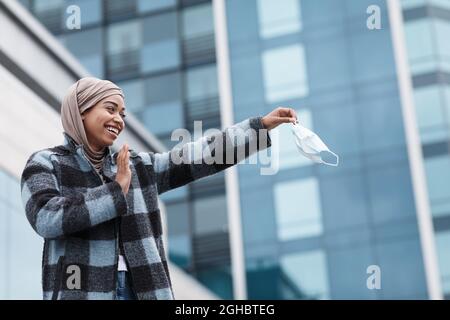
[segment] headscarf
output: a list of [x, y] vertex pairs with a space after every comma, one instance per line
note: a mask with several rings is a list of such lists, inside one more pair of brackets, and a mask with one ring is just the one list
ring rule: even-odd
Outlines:
[[110, 81], [91, 77], [86, 77], [80, 79], [69, 88], [63, 100], [61, 110], [61, 115], [62, 125], [65, 133], [69, 135], [77, 144], [83, 146], [83, 150], [89, 160], [94, 166], [97, 171], [101, 169], [106, 152], [106, 148], [100, 151], [94, 150], [89, 143], [85, 130], [81, 114], [90, 108], [95, 106], [98, 102], [107, 97], [119, 94], [124, 98], [121, 88]]

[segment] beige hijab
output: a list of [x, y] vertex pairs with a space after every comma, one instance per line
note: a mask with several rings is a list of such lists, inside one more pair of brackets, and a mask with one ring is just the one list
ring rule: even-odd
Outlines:
[[124, 97], [121, 88], [107, 80], [103, 80], [92, 77], [86, 77], [79, 80], [70, 87], [63, 100], [61, 110], [61, 117], [63, 129], [77, 144], [83, 146], [83, 150], [89, 160], [94, 166], [97, 171], [101, 169], [106, 152], [106, 148], [99, 152], [92, 149], [88, 141], [81, 114], [90, 108], [95, 106], [98, 102], [107, 97], [118, 94]]

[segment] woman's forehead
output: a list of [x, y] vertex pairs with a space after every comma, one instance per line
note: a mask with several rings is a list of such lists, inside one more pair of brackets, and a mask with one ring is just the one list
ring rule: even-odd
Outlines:
[[112, 103], [116, 105], [120, 108], [125, 109], [124, 99], [123, 99], [121, 95], [115, 94], [117, 95], [112, 95], [105, 98], [100, 101], [100, 103], [112, 102]]

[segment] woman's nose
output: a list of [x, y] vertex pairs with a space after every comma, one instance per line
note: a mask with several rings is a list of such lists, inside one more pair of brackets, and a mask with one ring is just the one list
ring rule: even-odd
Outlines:
[[123, 129], [125, 125], [124, 121], [120, 117], [116, 117], [114, 121]]

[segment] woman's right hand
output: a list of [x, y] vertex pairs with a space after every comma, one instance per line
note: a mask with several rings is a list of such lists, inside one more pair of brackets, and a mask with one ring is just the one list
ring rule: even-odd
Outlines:
[[124, 144], [120, 150], [116, 160], [117, 164], [117, 172], [116, 176], [115, 181], [119, 183], [122, 188], [123, 193], [126, 195], [128, 192], [131, 180], [131, 170], [129, 166], [129, 158], [128, 145]]

